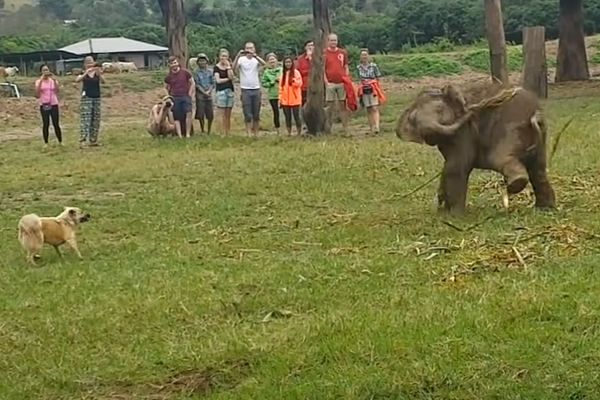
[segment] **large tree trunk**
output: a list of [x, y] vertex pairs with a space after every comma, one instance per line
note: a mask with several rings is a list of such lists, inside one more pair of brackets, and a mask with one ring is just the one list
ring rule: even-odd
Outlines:
[[583, 21], [582, 0], [559, 0], [559, 39], [556, 76], [555, 81], [559, 82], [583, 80], [589, 79], [589, 71], [587, 59], [583, 27]]
[[324, 59], [323, 54], [328, 36], [331, 31], [331, 27], [328, 6], [328, 0], [313, 0], [313, 23], [315, 30], [315, 47], [312, 56], [308, 87], [307, 100], [303, 110], [303, 118], [309, 134], [314, 135], [325, 133], [329, 133], [331, 129], [331, 119], [329, 113], [325, 109]]
[[506, 44], [500, 0], [485, 0], [485, 25], [490, 54], [490, 61], [492, 78], [504, 84], [508, 83], [507, 59], [506, 50]]
[[183, 0], [158, 0], [159, 5], [162, 13], [166, 30], [169, 51], [171, 56], [177, 56], [182, 66], [183, 67], [187, 66], [187, 40], [185, 32], [187, 21], [186, 22]]
[[545, 28], [542, 26], [535, 27], [525, 27], [523, 30], [523, 45], [522, 49], [523, 57], [522, 82], [523, 87], [536, 93], [540, 98], [548, 98], [547, 85], [547, 68], [545, 46]]

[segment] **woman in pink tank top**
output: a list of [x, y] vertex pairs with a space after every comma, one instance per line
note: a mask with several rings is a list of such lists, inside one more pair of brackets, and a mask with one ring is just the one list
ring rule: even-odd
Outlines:
[[51, 119], [55, 135], [60, 145], [62, 145], [62, 132], [59, 123], [59, 105], [58, 98], [59, 86], [58, 82], [55, 78], [47, 65], [42, 65], [40, 71], [42, 75], [35, 83], [36, 90], [38, 97], [43, 126], [42, 129], [44, 143], [44, 147], [47, 147], [49, 138], [49, 129], [50, 121]]

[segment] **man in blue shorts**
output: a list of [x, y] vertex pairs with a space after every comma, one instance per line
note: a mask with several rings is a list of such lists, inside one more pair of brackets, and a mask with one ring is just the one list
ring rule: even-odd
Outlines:
[[167, 94], [173, 98], [173, 105], [172, 110], [176, 132], [179, 137], [190, 137], [191, 133], [193, 120], [192, 115], [192, 99], [195, 94], [195, 83], [192, 74], [187, 70], [181, 67], [179, 61], [174, 55], [169, 58], [169, 65], [170, 69], [168, 74], [164, 80], [164, 87]]

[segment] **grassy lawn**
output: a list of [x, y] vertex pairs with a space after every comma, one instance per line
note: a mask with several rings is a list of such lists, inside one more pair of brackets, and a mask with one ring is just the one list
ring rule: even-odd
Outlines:
[[[573, 114], [576, 118], [562, 138], [550, 171], [560, 208], [548, 214], [531, 209], [532, 199], [524, 194], [512, 199], [510, 213], [502, 212], [497, 175], [477, 172], [471, 178], [468, 215], [458, 220], [436, 215], [431, 209], [436, 182], [405, 196], [440, 170], [441, 158], [434, 149], [398, 141], [390, 128], [405, 98], [393, 97], [384, 111], [384, 134], [378, 138], [303, 140], [283, 138], [199, 138], [157, 142], [149, 139], [140, 124], [107, 124], [102, 133], [104, 148], [77, 151], [72, 133], [66, 149], [40, 153], [40, 140], [2, 143], [0, 186], [2, 199], [0, 255], [0, 399], [298, 399], [580, 399], [598, 396], [600, 361], [600, 325], [598, 261], [599, 146], [598, 88], [554, 88], [546, 110], [554, 135]], [[44, 248], [42, 266], [30, 268], [16, 239], [16, 224], [22, 214], [57, 215], [64, 205], [80, 206], [93, 217], [78, 233], [83, 262], [67, 251], [62, 262], [51, 248]]]

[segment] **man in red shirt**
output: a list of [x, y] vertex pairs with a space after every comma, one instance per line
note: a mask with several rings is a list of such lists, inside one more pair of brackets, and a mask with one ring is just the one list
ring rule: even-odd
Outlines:
[[349, 71], [348, 56], [346, 51], [338, 47], [338, 36], [332, 32], [328, 37], [328, 46], [324, 53], [324, 61], [326, 92], [326, 101], [331, 110], [336, 102], [337, 104], [341, 119], [343, 128], [346, 129], [348, 122], [348, 111], [346, 108], [346, 98], [347, 94], [344, 87], [343, 78], [349, 76]]
[[190, 137], [192, 129], [192, 100], [195, 96], [195, 82], [191, 73], [180, 66], [179, 59], [172, 55], [169, 59], [169, 72], [164, 81], [164, 88], [167, 96], [173, 97], [173, 102], [172, 111], [175, 122], [176, 133], [180, 137]]

